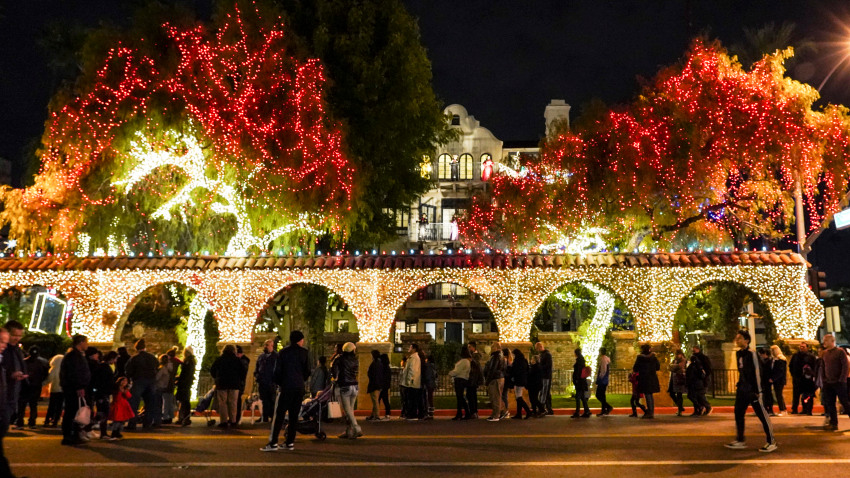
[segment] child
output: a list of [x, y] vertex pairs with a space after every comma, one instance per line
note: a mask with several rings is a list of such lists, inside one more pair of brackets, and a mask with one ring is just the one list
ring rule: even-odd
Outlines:
[[646, 407], [640, 403], [640, 399], [642, 395], [638, 390], [638, 372], [633, 372], [629, 374], [628, 378], [632, 386], [632, 393], [630, 402], [632, 410], [630, 417], [638, 417], [636, 409], [640, 408], [645, 415], [646, 411]]
[[113, 400], [109, 417], [112, 422], [112, 437], [116, 439], [123, 438], [122, 432], [126, 422], [132, 419], [135, 415], [132, 408], [129, 403], [131, 396], [129, 391], [130, 387], [130, 383], [126, 377], [119, 377], [116, 382], [116, 389], [113, 395]]

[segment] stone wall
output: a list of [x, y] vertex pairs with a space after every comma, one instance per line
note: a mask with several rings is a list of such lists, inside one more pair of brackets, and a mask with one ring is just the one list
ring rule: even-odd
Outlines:
[[141, 338], [145, 339], [147, 351], [157, 356], [165, 353], [171, 348], [176, 345], [182, 348], [182, 344], [179, 343], [177, 334], [175, 330], [163, 330], [137, 325], [134, 327], [127, 326], [123, 329], [120, 341], [115, 346], [116, 349], [121, 346], [126, 346], [131, 355], [135, 353], [134, 343]]

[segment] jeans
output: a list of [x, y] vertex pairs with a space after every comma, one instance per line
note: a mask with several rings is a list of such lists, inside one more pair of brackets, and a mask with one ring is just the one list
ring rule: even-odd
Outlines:
[[792, 413], [797, 413], [799, 404], [802, 393], [802, 383], [801, 385], [802, 378], [792, 377], [792, 402], [791, 409]]
[[758, 394], [740, 393], [736, 394], [734, 410], [736, 425], [736, 441], [744, 442], [745, 416], [748, 407], [752, 407], [754, 412], [761, 422], [766, 436], [767, 443], [773, 443], [775, 440], [773, 433], [772, 428], [763, 405]]
[[[776, 398], [777, 410], [780, 412], [786, 412], [786, 406], [783, 394], [784, 384], [773, 383], [773, 388]], [[850, 412], [850, 410], [847, 411]]]
[[646, 415], [650, 416], [650, 417], [654, 416], [654, 398], [652, 393], [645, 393], [644, 396], [646, 404]]
[[844, 408], [846, 413], [850, 414], [850, 403], [848, 403], [848, 399], [846, 382], [840, 382], [836, 383], [824, 383], [821, 393], [821, 400], [826, 414], [831, 425], [837, 425], [838, 421], [837, 414], [836, 400], [837, 398]]
[[185, 421], [189, 420], [191, 416], [191, 407], [190, 400], [191, 392], [188, 388], [186, 389], [178, 389], [175, 395], [175, 399], [176, 399], [179, 405], [178, 421], [182, 424]]
[[471, 417], [469, 405], [465, 397], [465, 394], [468, 387], [468, 380], [463, 378], [456, 378], [454, 380], [454, 387], [456, 399], [456, 414], [455, 418], [467, 417]]
[[372, 404], [372, 411], [370, 417], [374, 419], [380, 418], [379, 411], [380, 390], [374, 390], [369, 393]]
[[230, 389], [226, 390], [216, 390], [216, 396], [218, 403], [218, 410], [222, 423], [230, 423], [235, 424], [237, 421], [238, 400], [239, 390], [235, 389]]
[[711, 408], [709, 403], [706, 398], [706, 394], [705, 389], [689, 388], [688, 392], [687, 397], [692, 403], [694, 408], [694, 413], [700, 414]]
[[24, 426], [24, 418], [27, 407], [30, 409], [30, 416], [28, 422], [29, 426], [34, 427], [36, 423], [40, 387], [37, 391], [29, 388], [23, 388], [19, 399], [16, 420], [16, 425], [20, 427]]
[[544, 407], [548, 413], [552, 413], [551, 396], [550, 389], [551, 383], [551, 379], [543, 379], [542, 382], [543, 382], [542, 387], [540, 391], [539, 400]]
[[502, 392], [504, 384], [504, 378], [499, 378], [488, 383], [488, 392], [492, 405], [492, 410], [491, 417], [499, 418], [502, 412]]
[[646, 413], [647, 411], [646, 407], [640, 403], [640, 395], [637, 393], [633, 393], [630, 399], [630, 403], [632, 411], [632, 415], [637, 415], [637, 408], [640, 408], [642, 412]]
[[605, 384], [597, 383], [597, 386], [595, 394], [596, 398], [600, 401], [601, 405], [601, 414], [607, 414], [614, 408], [607, 402], [606, 393], [608, 385], [606, 382]]
[[545, 407], [541, 403], [539, 399], [540, 390], [535, 388], [529, 388], [528, 391], [529, 398], [530, 400], [531, 410], [533, 414], [539, 414], [545, 412]]
[[680, 413], [684, 411], [683, 397], [683, 394], [679, 392], [674, 392], [670, 391], [669, 394], [674, 403], [677, 407], [677, 408]]
[[268, 421], [272, 419], [274, 415], [274, 411], [276, 394], [276, 386], [273, 384], [259, 384], [258, 387], [259, 394], [263, 409], [263, 415], [262, 417], [263, 421]]
[[423, 418], [424, 416], [422, 388], [405, 387], [405, 418]]
[[[64, 392], [64, 404], [65, 412], [62, 423], [63, 440], [74, 441], [80, 440], [79, 439], [80, 428], [75, 421], [76, 414], [79, 408], [80, 403], [79, 402], [80, 399], [76, 391], [71, 391], [67, 392]], [[4, 416], [2, 420], [6, 420]]]
[[589, 414], [590, 412], [588, 404], [588, 396], [589, 392], [585, 390], [575, 390], [575, 404], [576, 402], [575, 411], [575, 415], [579, 415], [582, 404], [584, 413]]
[[472, 385], [468, 384], [466, 391], [466, 401], [468, 405], [471, 416], [477, 415], [478, 411], [478, 406], [477, 385]]
[[59, 425], [59, 420], [62, 416], [64, 397], [62, 391], [57, 393], [51, 393], [49, 399], [48, 407], [44, 422], [45, 426], [50, 423], [54, 426]]
[[167, 390], [161, 393], [162, 401], [162, 410], [163, 420], [167, 420], [170, 421], [174, 419], [175, 414], [177, 406], [176, 405], [176, 401], [174, 393], [170, 390]]
[[349, 438], [353, 438], [361, 434], [361, 429], [356, 420], [354, 413], [354, 408], [358, 393], [359, 390], [357, 385], [352, 385], [350, 386], [340, 387], [340, 401], [347, 423], [346, 434]]
[[130, 391], [131, 397], [129, 400], [131, 407], [136, 414], [135, 418], [131, 420], [131, 424], [135, 424], [138, 420], [138, 412], [141, 401], [144, 400], [145, 405], [145, 409], [143, 427], [149, 427], [153, 424], [160, 425], [162, 416], [161, 412], [154, 413], [155, 410], [161, 410], [161, 406], [157, 408], [157, 394], [154, 389], [154, 379], [139, 379], [134, 381]]
[[274, 416], [269, 437], [269, 444], [277, 444], [284, 421], [288, 413], [289, 421], [286, 432], [286, 444], [290, 444], [294, 443], [301, 404], [305, 393], [305, 388], [298, 389], [284, 389], [279, 392], [274, 410]]
[[383, 388], [380, 390], [379, 401], [383, 403], [385, 408], [385, 414], [388, 418], [391, 414], [391, 410], [389, 398], [389, 388]]

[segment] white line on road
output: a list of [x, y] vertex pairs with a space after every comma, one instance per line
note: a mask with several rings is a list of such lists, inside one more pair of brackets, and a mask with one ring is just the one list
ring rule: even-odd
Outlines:
[[171, 463], [101, 463], [97, 462], [77, 463], [14, 463], [13, 468], [127, 468], [131, 467], [168, 468], [213, 467], [222, 468], [308, 468], [393, 467], [397, 468], [414, 467], [420, 468], [441, 467], [562, 467], [595, 467], [628, 466], [638, 467], [651, 466], [729, 465], [787, 465], [850, 464], [850, 458], [831, 459], [825, 458], [811, 459], [779, 458], [781, 459], [701, 460], [618, 460], [596, 461], [533, 461], [511, 462], [343, 462], [336, 463], [316, 462], [195, 462]]

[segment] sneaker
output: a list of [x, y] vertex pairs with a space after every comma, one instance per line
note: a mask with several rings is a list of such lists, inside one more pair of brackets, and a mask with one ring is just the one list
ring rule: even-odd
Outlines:
[[744, 441], [735, 441], [731, 442], [724, 445], [726, 448], [735, 449], [746, 449], [746, 445]]
[[778, 417], [782, 417], [786, 416], [786, 412], [782, 411], [784, 412], [779, 412], [775, 415]]
[[118, 440], [122, 439], [124, 438], [122, 434], [117, 432], [113, 432], [112, 437], [113, 439]]
[[506, 419], [511, 417], [510, 413], [507, 411], [505, 411], [500, 415], [500, 419]]
[[294, 443], [288, 443], [284, 445], [283, 449], [289, 451], [295, 450], [294, 449]]
[[16, 425], [11, 428], [14, 430], [23, 430], [24, 428], [24, 426], [22, 425]]
[[758, 450], [761, 452], [763, 452], [767, 453], [775, 451], [778, 447], [776, 443], [775, 442], [771, 442], [766, 444]]
[[407, 421], [419, 421], [419, 418], [413, 417], [409, 418], [404, 419]]
[[372, 421], [379, 420], [379, 418], [371, 416], [370, 416], [366, 418], [366, 421]]
[[387, 421], [391, 420], [391, 416], [390, 415], [386, 415], [382, 420], [383, 421]]
[[259, 451], [267, 452], [271, 452], [278, 451], [280, 448], [278, 444], [274, 443], [270, 443], [259, 449], [261, 450]]
[[712, 413], [713, 409], [714, 408], [710, 407], [703, 411], [703, 415], [706, 416], [710, 415]]
[[110, 436], [106, 434], [102, 434], [100, 437], [100, 440], [109, 441], [113, 441], [117, 440], [117, 438]]
[[500, 421], [500, 418], [498, 417], [491, 417], [487, 419], [487, 421], [492, 422], [496, 422]]
[[337, 438], [342, 439], [348, 439], [351, 437], [347, 434], [349, 433], [343, 433], [337, 436], [339, 437]]
[[358, 431], [353, 437], [350, 438], [354, 439], [359, 438], [363, 436], [363, 435], [362, 431]]

